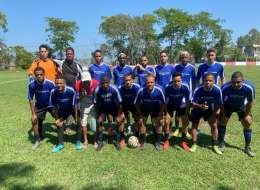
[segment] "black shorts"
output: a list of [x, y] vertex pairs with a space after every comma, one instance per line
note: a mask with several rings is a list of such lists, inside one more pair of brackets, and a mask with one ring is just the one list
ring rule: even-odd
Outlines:
[[133, 117], [137, 115], [137, 112], [135, 107], [129, 107], [127, 108], [123, 107], [123, 113], [126, 115], [124, 116], [128, 115], [128, 114], [130, 111]]
[[173, 117], [174, 113], [175, 110], [175, 114], [178, 116], [184, 116], [186, 113], [186, 108], [175, 108], [177, 109], [173, 108], [174, 109], [167, 108], [167, 111], [170, 116]]
[[[224, 106], [224, 113], [225, 117], [230, 118], [233, 112], [236, 112], [239, 118], [239, 120], [243, 119], [246, 115], [245, 111], [241, 109], [236, 110], [228, 108], [229, 107]], [[251, 112], [250, 115], [251, 117]]]
[[199, 109], [193, 109], [191, 112], [190, 121], [194, 123], [199, 123], [200, 119], [203, 118], [205, 122], [206, 121], [207, 121], [212, 114], [213, 112], [211, 110], [207, 111], [203, 111]]
[[70, 115], [74, 116], [72, 117], [75, 118], [75, 114], [74, 110], [70, 112], [59, 112], [58, 114], [58, 118], [60, 118], [64, 120], [66, 120]]
[[107, 115], [111, 115], [115, 118], [118, 114], [118, 107], [114, 107], [109, 109], [107, 108], [102, 108], [102, 106], [99, 110], [98, 115], [97, 113], [97, 118], [101, 115], [103, 114], [107, 116]]
[[52, 108], [46, 108], [40, 109], [36, 108], [36, 114], [38, 119], [40, 120], [44, 120], [46, 116], [47, 111], [49, 113], [50, 113], [53, 118], [55, 118], [55, 115]]

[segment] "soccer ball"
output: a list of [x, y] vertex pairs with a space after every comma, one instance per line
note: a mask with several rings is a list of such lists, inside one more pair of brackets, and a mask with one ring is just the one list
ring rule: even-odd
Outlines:
[[131, 148], [136, 148], [139, 144], [138, 138], [135, 136], [131, 136], [128, 140], [128, 146]]

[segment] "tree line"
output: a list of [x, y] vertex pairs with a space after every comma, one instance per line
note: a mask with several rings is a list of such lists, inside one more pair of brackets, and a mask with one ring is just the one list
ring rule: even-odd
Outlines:
[[[159, 8], [151, 14], [146, 14], [139, 16], [131, 16], [127, 14], [119, 14], [107, 17], [103, 17], [99, 27], [99, 31], [106, 39], [105, 43], [101, 44], [100, 48], [108, 59], [113, 63], [118, 53], [123, 52], [127, 54], [129, 59], [130, 64], [137, 64], [141, 55], [146, 55], [150, 58], [150, 63], [155, 64], [159, 62], [159, 50], [166, 49], [169, 53], [170, 62], [176, 62], [180, 51], [185, 50], [189, 51], [193, 57], [193, 61], [197, 63], [203, 61], [204, 54], [208, 48], [215, 48], [217, 51], [217, 57], [219, 61], [231, 60], [236, 61], [243, 61], [250, 58], [242, 53], [242, 47], [249, 47], [255, 44], [260, 44], [260, 32], [256, 29], [251, 29], [248, 34], [239, 37], [236, 42], [232, 42], [231, 36], [233, 31], [222, 26], [224, 20], [213, 18], [212, 14], [204, 11], [196, 14], [191, 14], [182, 10], [172, 8], [168, 9], [164, 8]], [[66, 48], [75, 41], [77, 32], [79, 31], [79, 27], [75, 21], [66, 21], [59, 18], [47, 17], [46, 21], [48, 25], [45, 30], [47, 33], [47, 40], [52, 46], [52, 53], [58, 58], [62, 59]], [[22, 46], [8, 47], [4, 46], [0, 37], [1, 53], [0, 62], [5, 63], [9, 61], [11, 55], [15, 54], [15, 65], [25, 69], [37, 55], [37, 52], [29, 52]], [[0, 27], [4, 33], [8, 31], [8, 24], [6, 15], [0, 11]]]

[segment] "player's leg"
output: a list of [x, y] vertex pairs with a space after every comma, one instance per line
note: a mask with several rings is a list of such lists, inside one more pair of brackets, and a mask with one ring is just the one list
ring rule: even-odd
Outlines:
[[145, 125], [147, 118], [139, 117], [138, 120], [138, 124], [137, 122], [138, 128], [138, 133], [139, 131], [138, 138], [139, 136], [140, 149], [143, 150], [145, 145], [146, 139], [146, 127]]
[[58, 117], [60, 118], [55, 121], [56, 128], [57, 126], [58, 139], [58, 143], [52, 150], [53, 153], [56, 153], [61, 151], [64, 147], [64, 122], [66, 121], [67, 117]]
[[98, 115], [97, 123], [96, 136], [94, 147], [97, 151], [100, 151], [102, 148], [104, 144], [103, 143], [103, 122], [106, 118], [106, 114], [102, 113]]
[[191, 116], [192, 128], [192, 145], [190, 149], [189, 148], [190, 152], [196, 152], [197, 148], [197, 134], [198, 136], [197, 130], [199, 125], [200, 119], [202, 116], [202, 111], [197, 109], [193, 109], [191, 112]]
[[180, 132], [180, 126], [179, 128], [180, 124], [180, 115], [179, 117], [176, 111], [175, 116], [175, 130], [173, 134], [174, 137], [178, 137]]
[[32, 127], [34, 134], [34, 139], [35, 141], [33, 147], [32, 145], [32, 149], [35, 149], [39, 147], [40, 143], [40, 142], [43, 138], [42, 132], [42, 128], [43, 122], [45, 118], [47, 110], [46, 112], [46, 110], [42, 110], [44, 111], [36, 112], [37, 115], [37, 119], [33, 119], [32, 117]]
[[169, 138], [170, 130], [172, 123], [172, 118], [168, 112], [162, 119], [163, 120], [159, 122], [162, 124], [164, 133], [163, 148], [164, 150], [168, 149], [170, 145], [169, 142]]
[[187, 137], [188, 131], [189, 120], [188, 115], [184, 109], [183, 111], [179, 111], [179, 114], [181, 118], [182, 124], [182, 131], [181, 144], [182, 148], [186, 151], [189, 151], [188, 141]]
[[155, 127], [155, 147], [157, 151], [158, 149], [158, 151], [162, 149], [161, 145], [161, 141], [163, 130], [162, 131], [163, 122], [162, 124], [163, 119], [158, 116], [156, 117], [152, 117], [152, 121]]
[[209, 118], [207, 118], [207, 120], [209, 124], [210, 128], [211, 126], [212, 142], [212, 150], [216, 153], [220, 155], [222, 154], [222, 153], [219, 148], [218, 145], [218, 134], [217, 119], [217, 115], [215, 114], [210, 114]]
[[253, 120], [252, 116], [251, 114], [245, 115], [245, 114], [243, 111], [242, 113], [238, 113], [239, 115], [240, 120], [242, 125], [243, 125], [243, 130], [245, 141], [245, 147], [244, 152], [250, 156], [250, 157], [254, 157], [255, 155], [255, 154], [251, 149], [250, 143], [251, 145], [252, 131], [251, 127]]
[[125, 140], [124, 129], [125, 117], [123, 113], [119, 115], [118, 115], [116, 119], [117, 126], [116, 139], [116, 146], [117, 150], [122, 150], [125, 146]]
[[225, 146], [225, 141], [226, 127], [230, 117], [231, 117], [232, 113], [232, 111], [231, 111], [227, 108], [222, 108], [220, 112], [219, 122], [218, 129], [218, 135], [219, 147], [222, 152], [224, 152]]

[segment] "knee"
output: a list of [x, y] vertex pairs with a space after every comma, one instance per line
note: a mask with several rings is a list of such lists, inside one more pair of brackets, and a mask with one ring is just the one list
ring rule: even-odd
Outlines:
[[249, 128], [251, 125], [253, 121], [251, 116], [247, 115], [244, 119], [243, 117], [243, 123], [246, 128]]

